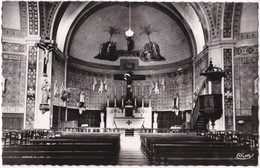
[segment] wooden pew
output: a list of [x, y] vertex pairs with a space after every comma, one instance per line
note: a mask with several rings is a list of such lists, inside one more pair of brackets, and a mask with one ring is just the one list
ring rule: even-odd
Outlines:
[[39, 139], [31, 139], [30, 141], [31, 145], [25, 145], [13, 146], [7, 147], [3, 149], [3, 165], [18, 165], [22, 164], [31, 165], [113, 165], [117, 163], [118, 152], [120, 145], [120, 134], [115, 134], [111, 135], [107, 134], [101, 135], [88, 135], [83, 135], [78, 136], [72, 135], [67, 135], [61, 136], [57, 138]]
[[257, 165], [258, 150], [252, 150], [246, 146], [239, 146], [237, 143], [233, 142], [216, 141], [216, 140], [210, 138], [184, 134], [178, 134], [174, 135], [168, 134], [161, 135], [151, 134], [141, 134], [140, 136], [142, 148], [147, 155], [151, 164], [162, 165], [160, 164], [169, 165]]

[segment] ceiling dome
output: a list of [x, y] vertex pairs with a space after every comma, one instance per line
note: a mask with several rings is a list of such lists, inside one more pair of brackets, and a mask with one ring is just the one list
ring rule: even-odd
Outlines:
[[[127, 41], [124, 33], [129, 29], [129, 3], [113, 3], [113, 4], [104, 6], [91, 12], [84, 14], [84, 19], [75, 27], [69, 40], [68, 55], [74, 58], [84, 61], [107, 65], [120, 65], [120, 59], [127, 57], [122, 53], [119, 58], [113, 61], [98, 59], [94, 57], [100, 53], [100, 45], [108, 41], [110, 37], [109, 33], [105, 31], [110, 26], [117, 26], [120, 30], [120, 34], [114, 34], [111, 40], [116, 43], [117, 50], [126, 51], [127, 49]], [[192, 57], [190, 42], [188, 41], [187, 36], [184, 32], [185, 32], [176, 21], [177, 20], [173, 16], [161, 9], [149, 3], [132, 3], [131, 14], [131, 28], [134, 32], [135, 51], [140, 51], [144, 49], [144, 45], [149, 42], [148, 36], [144, 32], [144, 27], [150, 25], [153, 31], [150, 35], [150, 40], [157, 43], [160, 49], [160, 55], [166, 60], [156, 61], [147, 61], [139, 60], [139, 66], [146, 66], [161, 65], [179, 62]]]

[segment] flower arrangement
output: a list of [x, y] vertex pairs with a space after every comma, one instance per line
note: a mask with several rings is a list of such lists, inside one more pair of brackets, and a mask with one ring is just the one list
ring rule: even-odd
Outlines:
[[61, 97], [62, 101], [68, 101], [71, 96], [70, 91], [66, 89], [63, 89], [61, 92]]

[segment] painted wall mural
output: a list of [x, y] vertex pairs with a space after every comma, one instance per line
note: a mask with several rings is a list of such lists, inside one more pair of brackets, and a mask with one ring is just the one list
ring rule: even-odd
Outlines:
[[253, 92], [255, 88], [254, 86], [254, 82], [258, 77], [258, 46], [256, 45], [254, 46], [248, 46], [238, 47], [234, 48], [234, 63], [235, 61], [234, 68], [234, 72], [235, 92], [236, 114], [236, 116], [248, 116], [252, 115], [251, 113], [251, 109], [253, 105], [258, 105], [258, 93]]
[[61, 96], [60, 93], [61, 89], [64, 84], [65, 76], [65, 60], [58, 55], [53, 52], [53, 57], [52, 62], [53, 60], [52, 71], [52, 86], [54, 86], [50, 89], [52, 89], [52, 98], [51, 98], [53, 105], [62, 106], [64, 106], [64, 102], [61, 100]]
[[225, 75], [226, 75], [224, 79], [224, 106], [226, 122], [226, 129], [228, 130], [232, 130], [233, 128], [233, 92], [232, 75], [232, 49], [225, 49], [223, 50], [224, 54], [224, 67]]
[[167, 60], [160, 54], [160, 48], [158, 44], [154, 41], [150, 41], [150, 35], [154, 32], [159, 32], [152, 28], [152, 25], [150, 25], [142, 27], [142, 32], [141, 30], [140, 35], [144, 34], [147, 35], [148, 39], [149, 42], [144, 45], [143, 49], [137, 50], [135, 50], [135, 45], [134, 34], [131, 30], [130, 33], [133, 33], [128, 36], [125, 37], [127, 42], [127, 50], [117, 50], [117, 47], [116, 42], [111, 41], [113, 35], [118, 35], [122, 32], [120, 28], [116, 26], [110, 26], [104, 31], [106, 32], [110, 35], [109, 39], [110, 40], [106, 42], [101, 44], [99, 49], [99, 53], [95, 58], [103, 60], [115, 61], [121, 56], [132, 56], [139, 57], [142, 61], [146, 62], [153, 61], [163, 61]]
[[[142, 97], [145, 108], [149, 106], [149, 100], [154, 110], [171, 110], [173, 105], [173, 100], [176, 93], [179, 98], [179, 109], [184, 110], [191, 109], [192, 105], [192, 68], [191, 68], [180, 71], [162, 75], [146, 76], [146, 80], [133, 81], [133, 96], [136, 100], [137, 106], [141, 107], [142, 103]], [[126, 100], [126, 81], [114, 80], [112, 75], [106, 75], [96, 74], [75, 68], [69, 65], [68, 72], [67, 88], [70, 88], [71, 93], [71, 97], [67, 104], [67, 105], [71, 107], [76, 108], [80, 98], [80, 93], [84, 90], [85, 100], [85, 104], [87, 109], [105, 109], [109, 99], [110, 106], [113, 107], [115, 103], [115, 98], [117, 106], [120, 106], [122, 102], [122, 98]], [[107, 84], [107, 90], [104, 89]]]
[[6, 79], [5, 86], [5, 90], [2, 95], [3, 96], [2, 103], [2, 112], [5, 113], [23, 113], [25, 112], [24, 108], [25, 102], [25, 95], [26, 67], [26, 56], [24, 55], [20, 55], [2, 53], [2, 76]]

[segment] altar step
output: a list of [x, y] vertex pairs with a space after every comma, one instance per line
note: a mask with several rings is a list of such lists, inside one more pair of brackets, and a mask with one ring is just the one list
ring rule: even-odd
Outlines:
[[134, 129], [126, 129], [125, 132], [125, 136], [134, 136]]

